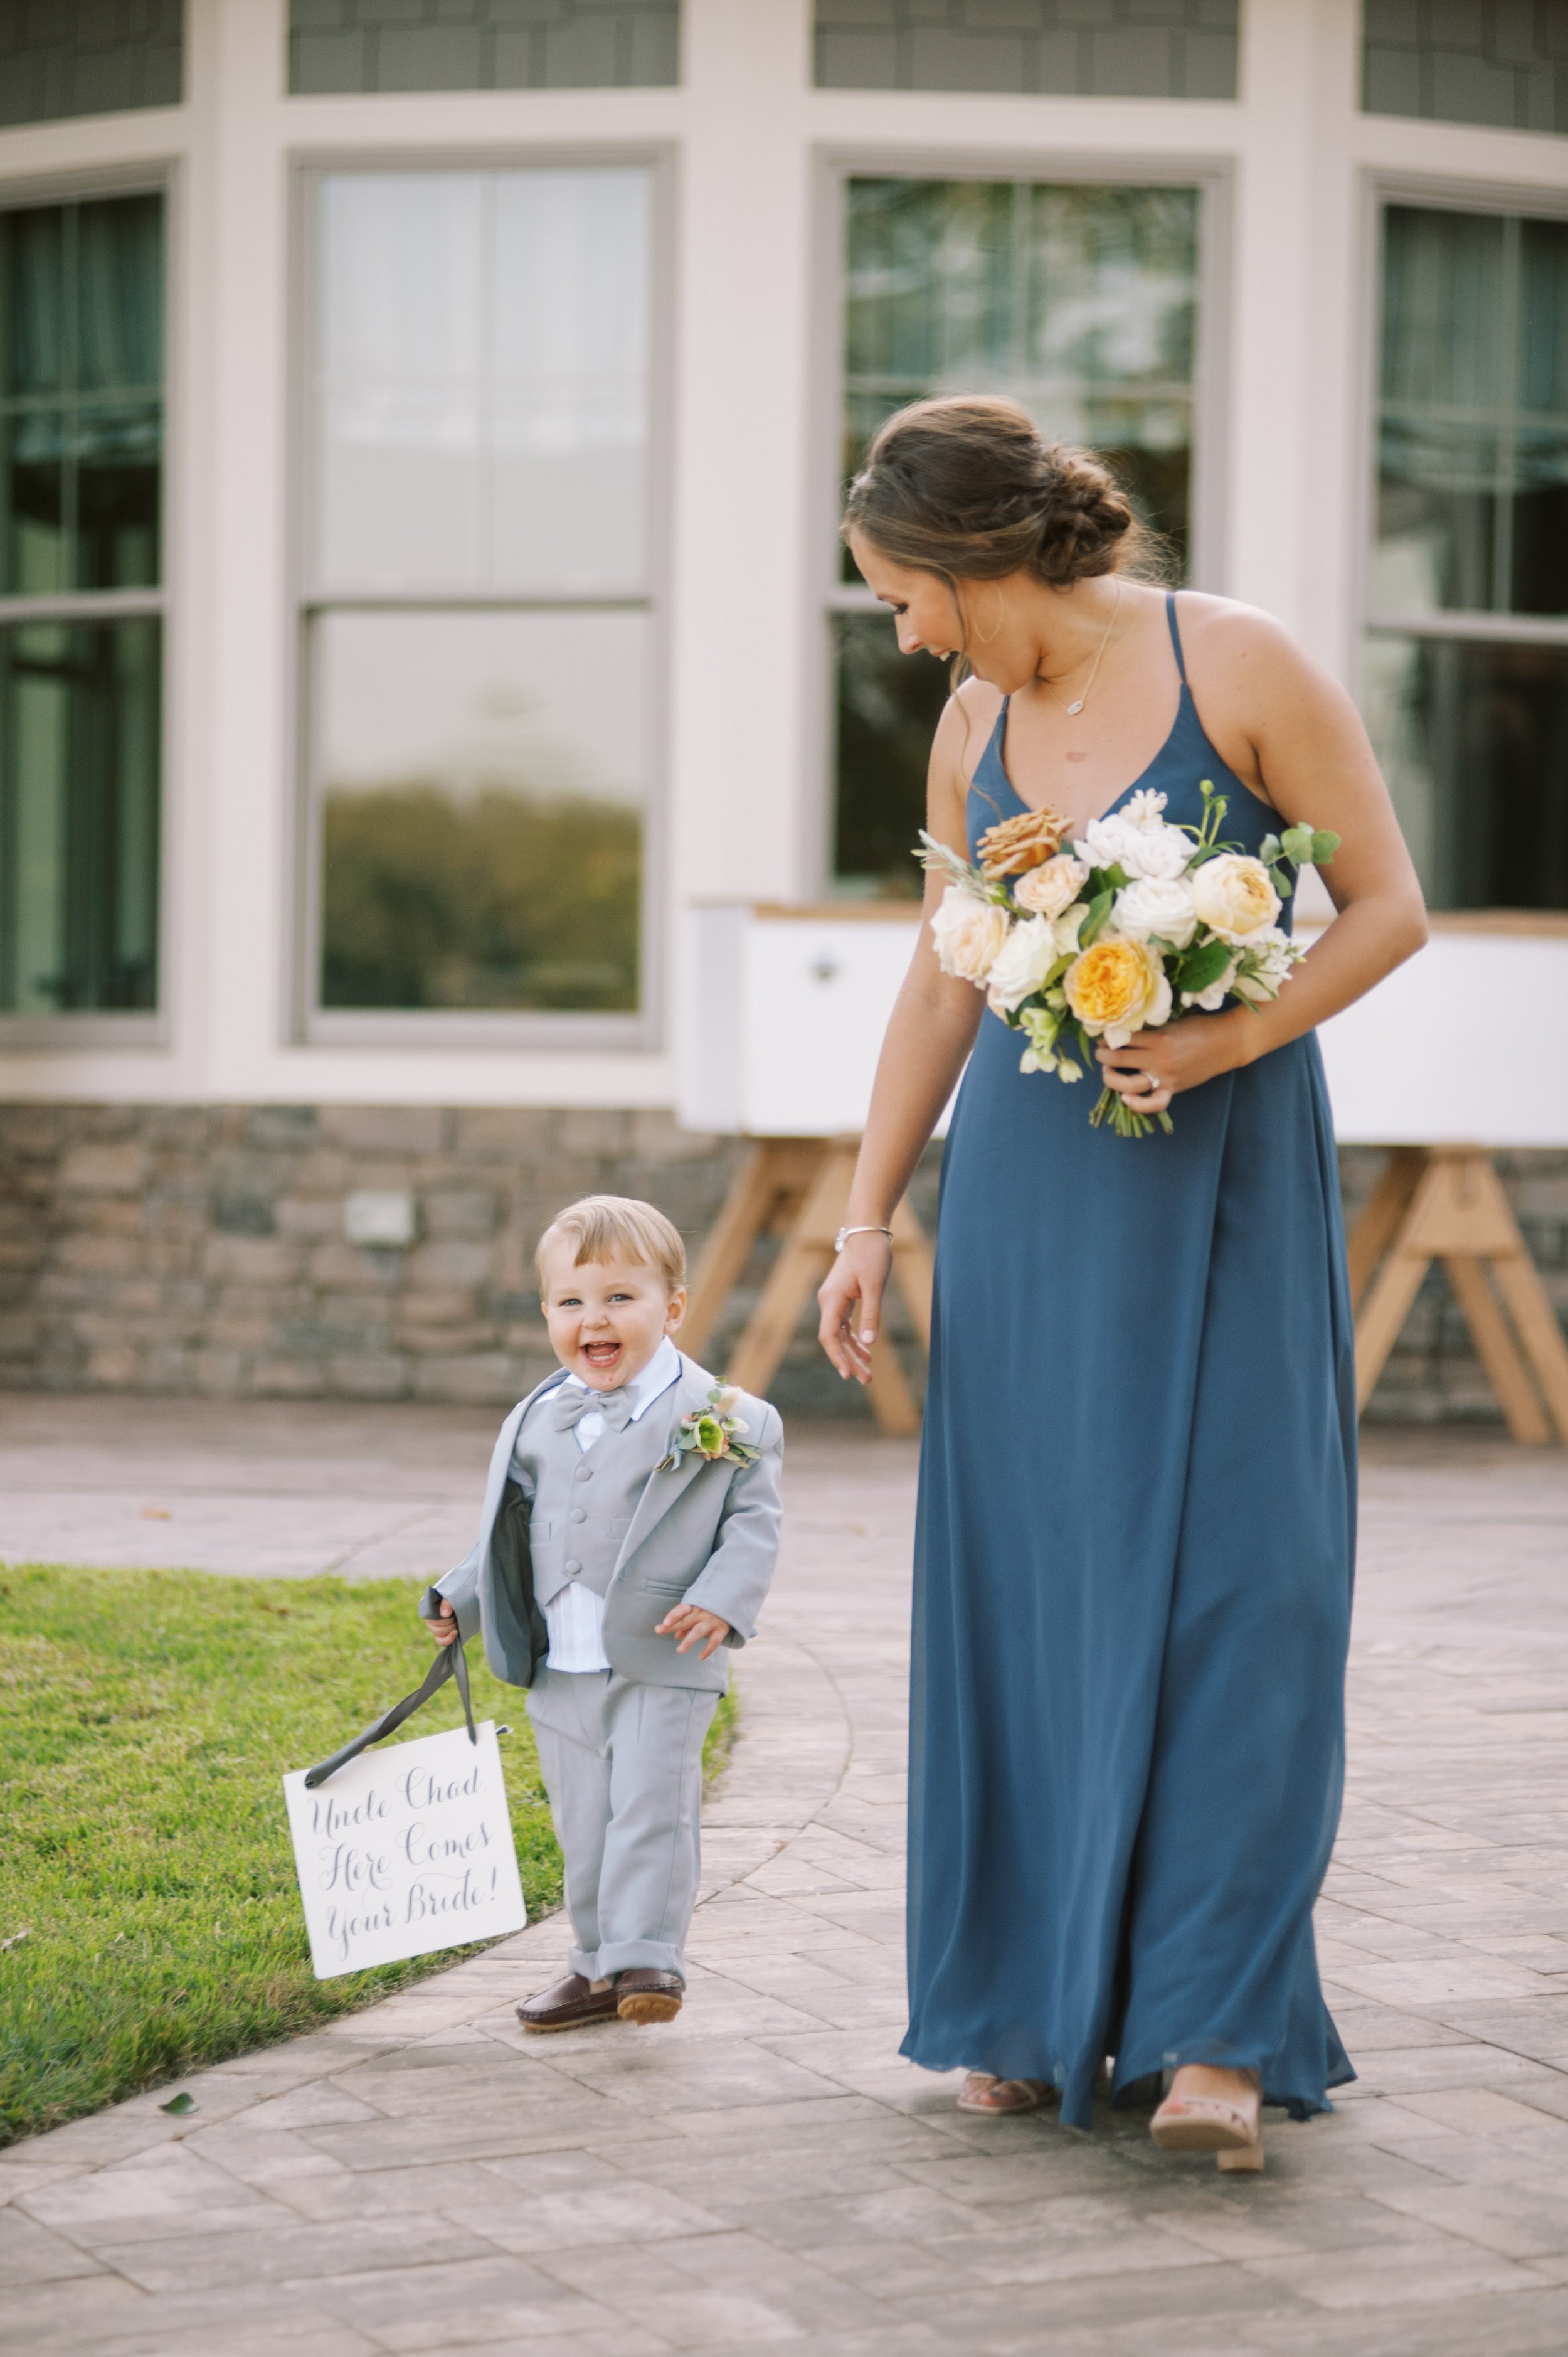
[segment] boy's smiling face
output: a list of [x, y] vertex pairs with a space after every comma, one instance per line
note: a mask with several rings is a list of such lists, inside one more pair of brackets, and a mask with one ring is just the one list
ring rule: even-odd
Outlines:
[[568, 1237], [553, 1243], [545, 1256], [542, 1304], [552, 1345], [561, 1364], [595, 1391], [611, 1391], [633, 1380], [650, 1362], [665, 1334], [674, 1334], [684, 1316], [687, 1296], [683, 1287], [671, 1295], [659, 1271], [648, 1264], [621, 1260], [575, 1264], [575, 1240]]

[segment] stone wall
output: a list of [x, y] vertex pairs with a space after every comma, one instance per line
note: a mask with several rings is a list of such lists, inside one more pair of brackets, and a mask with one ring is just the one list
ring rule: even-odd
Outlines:
[[[291, 1106], [0, 1105], [0, 1389], [509, 1403], [552, 1363], [532, 1279], [533, 1242], [553, 1211], [578, 1194], [597, 1189], [649, 1196], [670, 1212], [695, 1252], [722, 1201], [741, 1149], [735, 1140], [688, 1135], [660, 1113]], [[1498, 1412], [1444, 1280], [1430, 1278], [1371, 1405], [1378, 1418], [1495, 1420]], [[1501, 1156], [1498, 1166], [1560, 1314], [1568, 1312], [1568, 1153]], [[409, 1250], [357, 1247], [344, 1239], [344, 1201], [358, 1189], [411, 1190], [418, 1204], [419, 1232]], [[865, 1399], [832, 1377], [804, 1325], [772, 1389], [795, 1412], [865, 1414]], [[767, 1270], [765, 1244], [707, 1354], [719, 1364]], [[1381, 1157], [1361, 1148], [1342, 1156], [1348, 1217], [1365, 1200]], [[934, 1149], [916, 1182], [916, 1209], [930, 1228], [939, 1155]]]

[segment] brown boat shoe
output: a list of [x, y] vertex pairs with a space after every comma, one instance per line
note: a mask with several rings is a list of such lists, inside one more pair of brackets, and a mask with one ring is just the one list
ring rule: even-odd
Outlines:
[[571, 1974], [515, 2007], [516, 2014], [525, 2031], [539, 2033], [562, 2031], [618, 2017], [618, 1991], [611, 1984], [597, 1988], [581, 1975]]
[[674, 2019], [682, 2008], [684, 1985], [678, 1974], [653, 1968], [629, 1968], [617, 1975], [614, 1994], [618, 2018], [640, 2026]]

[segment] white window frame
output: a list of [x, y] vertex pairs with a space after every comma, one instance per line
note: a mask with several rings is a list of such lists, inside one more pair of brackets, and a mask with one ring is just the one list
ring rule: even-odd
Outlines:
[[[294, 287], [288, 472], [293, 489], [287, 567], [288, 704], [295, 780], [293, 932], [285, 963], [290, 989], [284, 1035], [297, 1044], [332, 1049], [437, 1049], [619, 1053], [656, 1049], [662, 1039], [669, 830], [669, 654], [671, 632], [671, 515], [674, 160], [670, 142], [644, 141], [314, 150], [292, 157], [291, 242]], [[650, 173], [652, 215], [648, 442], [649, 496], [647, 589], [639, 597], [543, 597], [483, 592], [337, 596], [317, 594], [309, 574], [314, 499], [315, 432], [311, 394], [317, 286], [317, 196], [322, 179], [351, 174], [487, 173], [593, 167], [642, 167]], [[319, 781], [315, 773], [308, 646], [312, 619], [320, 612], [465, 610], [481, 612], [636, 611], [650, 619], [649, 691], [645, 734], [639, 940], [639, 1006], [635, 1012], [324, 1008], [319, 1002], [323, 893]]]
[[0, 1009], [0, 1052], [135, 1050], [167, 1047], [178, 929], [171, 921], [175, 882], [177, 714], [173, 693], [181, 497], [172, 454], [184, 447], [180, 403], [184, 346], [182, 176], [177, 157], [24, 177], [0, 183], [0, 210], [7, 212], [156, 193], [163, 200], [163, 372], [159, 496], [160, 581], [149, 589], [71, 592], [54, 596], [11, 597], [0, 591], [0, 624], [58, 620], [92, 621], [146, 615], [160, 620], [156, 997], [152, 1009], [96, 1009], [21, 1014]]
[[[1568, 188], [1478, 180], [1371, 167], [1361, 174], [1362, 276], [1359, 329], [1361, 357], [1355, 505], [1356, 557], [1355, 633], [1351, 672], [1358, 703], [1364, 705], [1367, 640], [1372, 637], [1402, 637], [1477, 643], [1568, 646], [1568, 618], [1448, 608], [1407, 614], [1375, 612], [1371, 595], [1380, 438], [1384, 214], [1391, 204], [1455, 212], [1568, 221]], [[1515, 930], [1522, 914], [1538, 929], [1568, 931], [1568, 916], [1500, 909], [1433, 912], [1436, 922], [1462, 920], [1468, 930]]]
[[804, 798], [802, 869], [825, 904], [835, 897], [834, 837], [836, 809], [834, 620], [839, 614], [876, 609], [878, 602], [866, 588], [836, 578], [844, 392], [844, 252], [849, 180], [866, 177], [1060, 185], [1183, 187], [1198, 194], [1198, 307], [1192, 381], [1194, 420], [1190, 499], [1190, 586], [1223, 595], [1227, 527], [1226, 441], [1235, 158], [1227, 155], [1056, 152], [1042, 149], [918, 146], [836, 146], [818, 151], [813, 222], [815, 393], [809, 422], [812, 457], [811, 546], [807, 566], [811, 608], [806, 643], [812, 651], [805, 692], [814, 785]]

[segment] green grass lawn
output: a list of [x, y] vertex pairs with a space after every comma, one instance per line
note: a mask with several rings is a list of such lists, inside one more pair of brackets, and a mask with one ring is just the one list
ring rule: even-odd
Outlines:
[[[412, 1582], [258, 1581], [184, 1572], [119, 1572], [31, 1566], [0, 1569], [0, 2146], [190, 2071], [348, 2012], [455, 1961], [457, 1950], [318, 1983], [312, 1975], [281, 1786], [283, 1774], [327, 1755], [421, 1680], [432, 1652], [416, 1621]], [[521, 1880], [531, 1917], [559, 1902], [562, 1875], [521, 1693], [490, 1678], [477, 1644], [469, 1648], [475, 1716], [510, 1726], [500, 1743]], [[460, 1704], [450, 1684], [406, 1727], [410, 1737], [461, 1723]], [[734, 1699], [722, 1704], [707, 1748], [712, 1769], [733, 1735]]]

